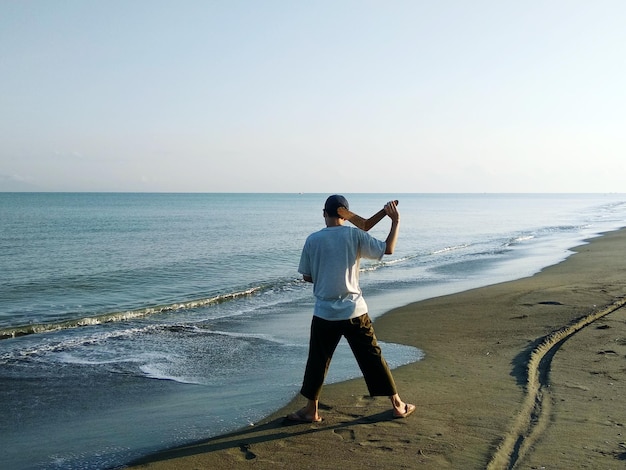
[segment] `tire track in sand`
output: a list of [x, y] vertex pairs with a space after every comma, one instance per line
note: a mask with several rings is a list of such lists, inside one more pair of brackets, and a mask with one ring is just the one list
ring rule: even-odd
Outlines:
[[548, 385], [546, 379], [553, 355], [563, 342], [580, 330], [588, 325], [620, 308], [626, 304], [626, 297], [622, 297], [610, 304], [582, 318], [572, 325], [563, 327], [545, 337], [543, 341], [532, 350], [527, 366], [527, 380], [525, 396], [523, 404], [512, 424], [510, 431], [506, 434], [488, 464], [487, 470], [512, 470], [528, 451], [544, 429], [548, 426], [550, 415], [550, 400], [544, 396], [544, 388]]

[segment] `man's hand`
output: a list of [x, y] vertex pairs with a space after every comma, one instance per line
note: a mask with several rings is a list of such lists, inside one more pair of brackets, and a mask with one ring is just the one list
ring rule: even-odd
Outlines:
[[391, 218], [393, 223], [398, 223], [400, 219], [400, 215], [397, 208], [397, 202], [395, 201], [390, 201], [384, 206], [385, 214]]

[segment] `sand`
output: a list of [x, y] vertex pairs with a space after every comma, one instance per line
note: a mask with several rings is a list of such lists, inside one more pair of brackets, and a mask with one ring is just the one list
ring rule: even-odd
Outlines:
[[401, 397], [417, 406], [417, 411], [407, 419], [393, 419], [387, 398], [369, 398], [362, 378], [325, 386], [321, 400], [323, 423], [286, 425], [282, 418], [305, 403], [301, 397], [254, 426], [232, 433], [152, 455], [132, 464], [137, 468], [164, 469], [221, 469], [244, 468], [267, 469], [415, 469], [626, 469], [626, 306], [626, 229], [609, 233], [575, 249], [570, 258], [531, 277], [414, 303], [391, 311], [376, 320], [375, 327], [380, 340], [416, 346], [425, 352], [425, 360], [393, 370]]

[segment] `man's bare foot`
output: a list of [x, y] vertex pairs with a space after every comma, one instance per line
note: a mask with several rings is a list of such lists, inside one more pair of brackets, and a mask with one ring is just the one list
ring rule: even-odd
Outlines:
[[308, 414], [306, 407], [286, 416], [286, 419], [293, 422], [306, 423], [317, 423], [322, 422], [323, 419], [316, 413], [314, 414]]
[[402, 400], [398, 394], [389, 397], [392, 404], [393, 410], [393, 418], [405, 418], [414, 412], [416, 408], [415, 405], [406, 403]]
[[404, 403], [404, 406], [397, 408], [394, 405], [393, 416], [395, 418], [405, 418], [407, 417], [415, 411], [416, 407], [416, 406], [412, 404]]

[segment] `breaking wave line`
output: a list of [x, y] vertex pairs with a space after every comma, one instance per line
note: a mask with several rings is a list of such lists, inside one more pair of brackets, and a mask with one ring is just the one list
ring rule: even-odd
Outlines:
[[260, 287], [253, 287], [246, 290], [216, 296], [204, 299], [196, 300], [185, 302], [126, 311], [107, 313], [90, 317], [86, 317], [51, 323], [40, 323], [0, 329], [0, 340], [19, 337], [34, 334], [38, 334], [114, 322], [118, 322], [136, 319], [152, 315], [177, 311], [194, 309], [225, 302], [252, 295], [263, 289]]

